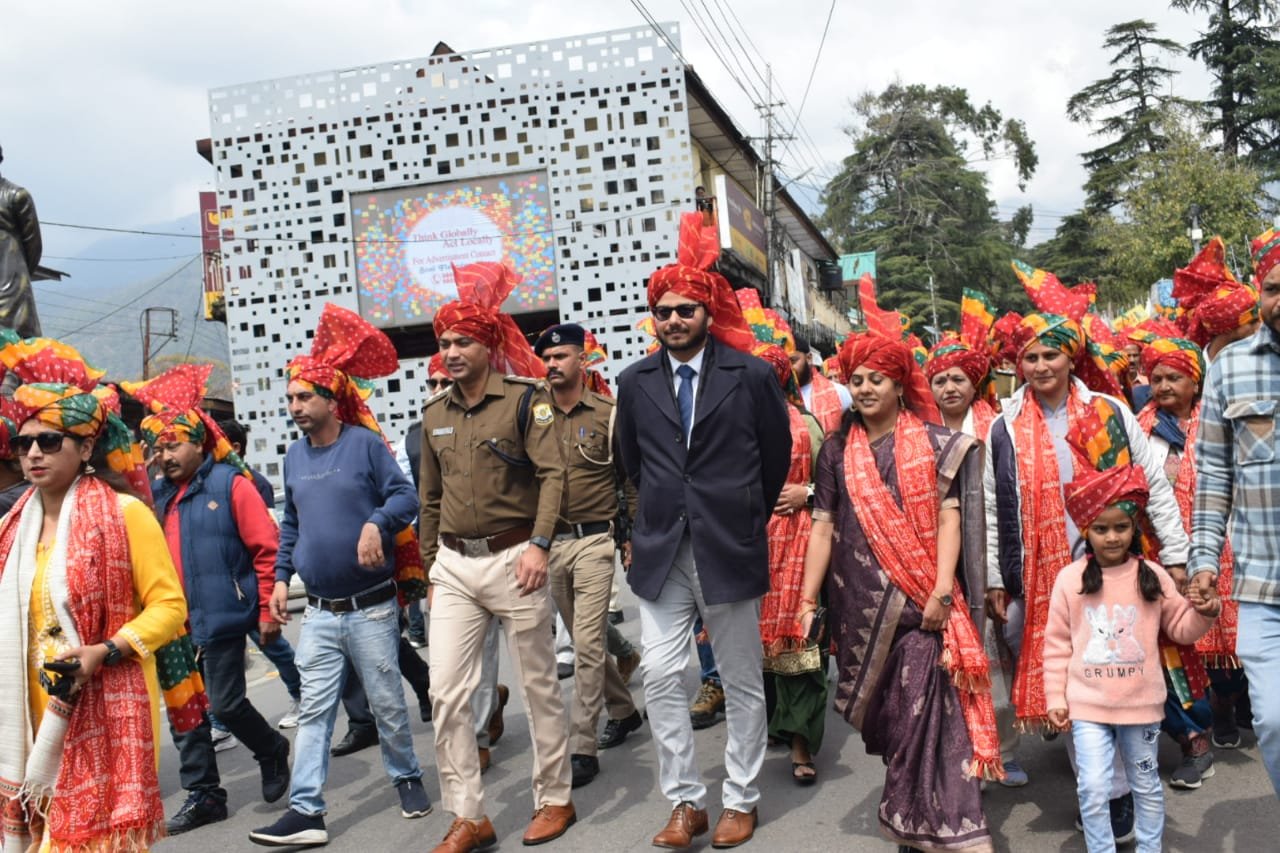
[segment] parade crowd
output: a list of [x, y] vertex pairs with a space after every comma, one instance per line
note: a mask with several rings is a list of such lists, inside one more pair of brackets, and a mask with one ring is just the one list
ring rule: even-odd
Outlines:
[[[513, 692], [526, 710], [533, 755], [527, 846], [554, 841], [578, 820], [571, 791], [594, 781], [609, 751], [648, 724], [669, 813], [651, 843], [678, 851], [708, 833], [715, 849], [745, 844], [768, 813], [758, 779], [769, 743], [790, 749], [791, 784], [816, 785], [827, 709], [833, 706], [885, 765], [878, 826], [899, 851], [993, 851], [982, 795], [986, 785], [1026, 786], [1019, 737], [1059, 741], [1077, 777], [1078, 826], [1090, 850], [1161, 851], [1165, 801], [1156, 756], [1162, 732], [1183, 751], [1168, 785], [1193, 789], [1214, 774], [1214, 750], [1241, 748], [1248, 728], [1279, 796], [1280, 789], [1280, 641], [1280, 468], [1275, 437], [1280, 397], [1280, 234], [1270, 230], [1254, 241], [1252, 279], [1233, 276], [1217, 237], [1173, 278], [1177, 309], [1125, 326], [1099, 316], [1092, 284], [1067, 288], [1051, 273], [1012, 263], [1036, 311], [999, 316], [981, 293], [966, 291], [958, 327], [925, 351], [896, 313], [862, 294], [866, 326], [825, 359], [751, 290], [735, 291], [715, 269], [719, 238], [697, 212], [682, 219], [677, 260], [648, 279], [653, 350], [608, 385], [596, 367], [606, 356], [590, 331], [572, 321], [545, 329], [532, 345], [501, 306], [519, 280], [499, 262], [454, 268], [459, 299], [439, 307], [422, 415], [393, 446], [366, 403], [374, 381], [399, 369], [393, 342], [353, 312], [327, 303], [308, 352], [285, 365], [287, 411], [302, 435], [285, 454], [283, 503], [245, 460], [246, 429], [202, 409], [211, 367], [185, 363], [149, 380], [112, 386], [69, 345], [0, 331], [5, 394], [0, 405], [0, 669], [0, 782], [5, 850], [133, 852], [229, 816], [216, 753], [239, 742], [260, 765], [262, 800], [283, 805], [280, 818], [248, 836], [262, 846], [327, 844], [325, 786], [331, 758], [376, 745], [406, 820], [434, 811], [411, 735], [406, 680], [433, 732], [441, 806], [451, 816], [436, 851], [479, 851], [497, 843], [482, 783]], [[275, 665], [292, 704], [285, 719], [269, 723], [246, 697], [245, 652], [250, 641]], [[726, 721], [722, 810], [713, 825], [693, 731]], [[158, 778], [163, 707], [186, 803], [165, 820]], [[611, 624], [620, 574], [638, 599], [641, 645], [634, 649]], [[282, 636], [295, 574], [307, 591], [296, 648]], [[574, 684], [567, 709], [556, 645], [571, 645]], [[122, 395], [138, 400], [147, 414], [135, 431], [120, 419]], [[692, 703], [684, 684], [694, 644], [703, 682]], [[515, 684], [497, 683], [504, 636]], [[340, 705], [349, 729], [333, 742]]]

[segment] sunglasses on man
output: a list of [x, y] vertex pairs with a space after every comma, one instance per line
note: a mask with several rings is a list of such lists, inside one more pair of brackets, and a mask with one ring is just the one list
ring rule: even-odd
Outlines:
[[12, 452], [19, 456], [26, 456], [33, 445], [38, 445], [43, 454], [52, 454], [61, 450], [66, 434], [60, 432], [46, 431], [31, 435], [15, 435], [10, 437], [9, 445]]
[[451, 378], [431, 378], [427, 380], [427, 387], [434, 391], [438, 391], [452, 387], [453, 381]]
[[674, 312], [682, 319], [692, 319], [701, 305], [701, 303], [683, 303], [672, 306], [656, 306], [652, 309], [652, 313], [658, 321], [665, 322], [669, 320]]

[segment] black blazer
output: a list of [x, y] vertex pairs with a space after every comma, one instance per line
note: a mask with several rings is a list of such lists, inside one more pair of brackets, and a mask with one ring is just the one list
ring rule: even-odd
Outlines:
[[685, 447], [669, 361], [664, 348], [625, 370], [618, 380], [617, 434], [623, 463], [639, 492], [638, 508], [632, 533], [632, 565], [627, 575], [634, 593], [648, 601], [659, 598], [684, 531], [688, 528], [704, 597], [708, 605], [734, 602], [762, 596], [769, 588], [767, 524], [790, 467], [791, 435], [785, 399], [772, 368], [764, 361], [709, 339], [699, 384], [690, 447]]

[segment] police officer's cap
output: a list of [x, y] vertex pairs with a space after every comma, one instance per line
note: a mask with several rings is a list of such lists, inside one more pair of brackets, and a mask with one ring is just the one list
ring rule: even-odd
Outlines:
[[541, 356], [546, 348], [567, 345], [585, 347], [585, 329], [578, 324], [572, 323], [554, 325], [543, 332], [534, 345], [535, 354]]

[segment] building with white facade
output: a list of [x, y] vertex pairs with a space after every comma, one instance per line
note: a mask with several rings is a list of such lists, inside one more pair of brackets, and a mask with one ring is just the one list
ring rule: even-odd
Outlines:
[[[818, 291], [818, 262], [837, 258], [832, 248], [785, 191], [779, 192], [775, 258], [792, 268], [772, 291], [764, 277], [757, 183], [764, 164], [692, 70], [682, 66], [660, 32], [643, 27], [456, 54], [442, 44], [432, 56], [214, 89], [209, 96], [211, 134], [198, 147], [215, 167], [226, 311], [236, 415], [251, 428], [249, 458], [277, 485], [284, 449], [299, 435], [285, 412], [283, 366], [308, 349], [320, 310], [327, 300], [360, 312], [391, 335], [402, 358], [399, 373], [381, 381], [371, 406], [394, 441], [420, 411], [427, 356], [436, 349], [430, 321], [437, 306], [453, 296], [448, 262], [504, 258], [521, 270], [525, 284], [507, 305], [528, 333], [565, 319], [593, 330], [610, 353], [607, 376], [642, 354], [651, 341], [636, 325], [647, 315], [645, 284], [651, 272], [674, 259], [679, 215], [694, 208], [696, 188], [722, 189], [721, 207], [734, 206], [733, 229], [726, 228], [722, 269], [737, 286], [754, 286], [810, 333], [826, 339], [844, 332], [843, 310]], [[669, 24], [667, 35], [678, 40], [679, 25]]]

